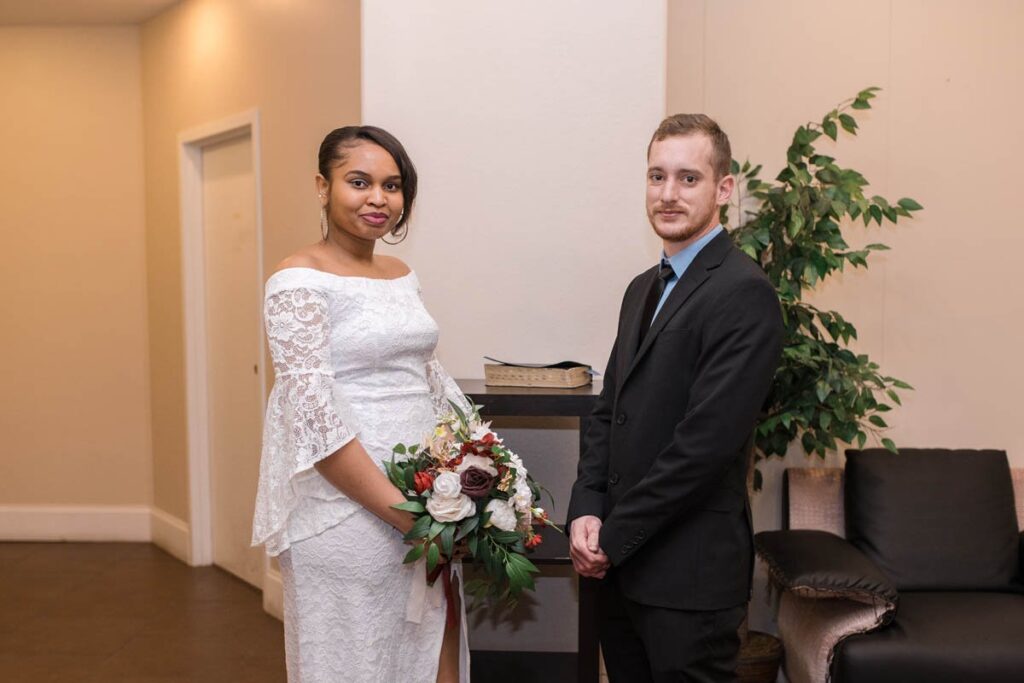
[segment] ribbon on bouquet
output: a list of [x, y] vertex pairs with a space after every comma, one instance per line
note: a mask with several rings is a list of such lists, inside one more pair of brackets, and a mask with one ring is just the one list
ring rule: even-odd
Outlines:
[[[406, 611], [406, 621], [417, 624], [421, 623], [424, 610], [428, 601], [436, 609], [446, 602], [446, 625], [450, 628], [456, 625], [458, 617], [456, 612], [454, 588], [452, 582], [452, 573], [461, 578], [461, 563], [445, 563], [436, 567], [434, 571], [428, 575], [426, 571], [426, 559], [421, 559], [414, 564], [414, 574], [411, 589], [407, 600]], [[437, 586], [437, 578], [441, 579], [441, 587]]]

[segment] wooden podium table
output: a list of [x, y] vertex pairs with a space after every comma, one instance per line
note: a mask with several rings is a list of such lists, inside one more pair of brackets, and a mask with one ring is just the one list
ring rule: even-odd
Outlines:
[[[589, 425], [589, 417], [601, 389], [601, 383], [573, 389], [502, 387], [487, 387], [482, 380], [460, 380], [456, 381], [464, 393], [483, 406], [481, 413], [484, 418], [507, 417], [579, 417], [579, 437], [581, 454], [583, 449], [583, 438]], [[576, 680], [580, 683], [597, 683], [599, 676], [599, 649], [596, 580], [579, 577], [578, 639], [576, 669]], [[529, 557], [536, 565], [570, 565], [568, 540], [564, 535], [556, 534], [545, 534], [544, 543]]]

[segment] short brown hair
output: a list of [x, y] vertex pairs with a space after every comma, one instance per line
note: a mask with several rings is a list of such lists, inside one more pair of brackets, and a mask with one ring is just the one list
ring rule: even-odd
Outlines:
[[669, 137], [703, 134], [709, 138], [712, 144], [711, 164], [717, 179], [729, 174], [732, 159], [731, 146], [728, 137], [714, 120], [703, 114], [675, 114], [664, 119], [660, 124], [652, 137], [647, 150], [648, 157], [654, 142], [663, 140]]

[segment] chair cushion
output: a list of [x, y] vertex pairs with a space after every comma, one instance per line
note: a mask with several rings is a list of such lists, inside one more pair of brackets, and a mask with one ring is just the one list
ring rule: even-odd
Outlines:
[[1009, 588], [1018, 570], [1018, 534], [1012, 485], [1006, 452], [929, 449], [901, 449], [899, 455], [880, 450], [848, 451], [845, 478], [845, 511], [848, 541], [865, 553], [901, 592], [905, 590], [999, 590]]
[[833, 683], [1002, 683], [1024, 679], [1024, 594], [969, 592], [903, 592], [894, 622], [873, 632], [851, 636], [840, 643], [835, 652], [831, 670]]

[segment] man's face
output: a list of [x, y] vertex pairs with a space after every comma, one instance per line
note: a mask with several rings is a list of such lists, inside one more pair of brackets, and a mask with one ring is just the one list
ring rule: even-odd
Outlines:
[[648, 160], [646, 206], [648, 217], [656, 234], [665, 241], [674, 243], [680, 248], [704, 234], [718, 224], [718, 208], [728, 202], [735, 181], [731, 175], [716, 179], [712, 166], [712, 143], [708, 136], [698, 133], [693, 135], [673, 136], [652, 143]]

